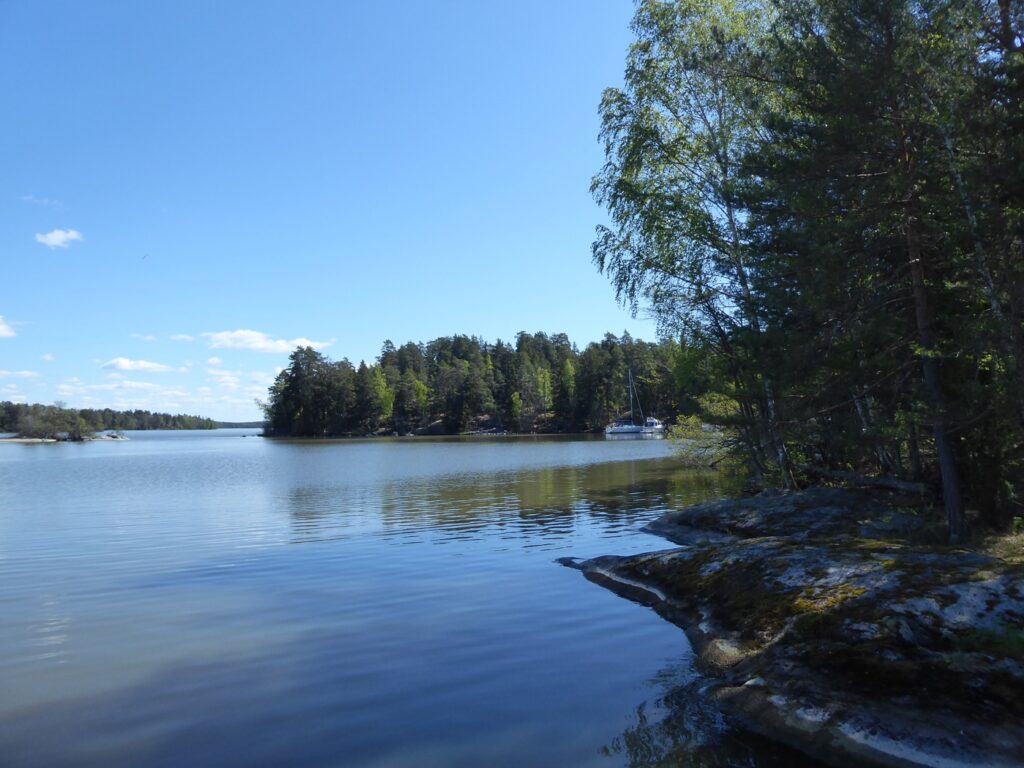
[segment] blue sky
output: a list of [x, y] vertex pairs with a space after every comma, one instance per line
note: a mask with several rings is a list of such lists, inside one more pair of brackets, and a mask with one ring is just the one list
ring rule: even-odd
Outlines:
[[632, 8], [628, 0], [560, 0], [556, 2], [188, 2], [17, 2], [0, 0], [0, 268], [0, 400], [197, 413], [227, 420], [257, 418], [255, 404], [296, 343], [316, 342], [329, 357], [374, 360], [385, 338], [397, 344], [459, 333], [509, 340], [519, 331], [565, 332], [581, 346], [609, 331], [654, 339], [654, 324], [617, 307], [611, 287], [590, 262], [589, 244], [604, 215], [588, 193], [589, 181], [603, 161], [596, 110], [602, 89], [621, 82]]

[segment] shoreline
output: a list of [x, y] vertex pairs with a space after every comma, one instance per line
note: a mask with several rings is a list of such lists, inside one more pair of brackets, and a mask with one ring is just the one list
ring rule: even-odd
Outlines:
[[605, 556], [583, 561], [563, 561], [600, 586], [652, 609], [684, 630], [714, 700], [742, 726], [832, 765], [1022, 766], [1024, 758], [1024, 569], [983, 554], [933, 543], [936, 533], [920, 510], [893, 496], [835, 489], [812, 489], [796, 493], [769, 493], [747, 499], [713, 502], [666, 514], [644, 529], [678, 544], [677, 548], [628, 557]]
[[0, 444], [36, 444], [69, 443], [103, 442], [114, 441], [116, 442], [127, 441], [131, 438], [125, 436], [107, 435], [98, 435], [85, 438], [81, 440], [75, 440], [52, 438], [35, 438], [13, 437], [0, 438]]

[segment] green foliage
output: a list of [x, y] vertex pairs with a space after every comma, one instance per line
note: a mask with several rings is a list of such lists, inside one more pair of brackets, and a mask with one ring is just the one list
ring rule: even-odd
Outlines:
[[743, 466], [744, 452], [736, 430], [730, 427], [735, 423], [739, 413], [737, 402], [726, 395], [706, 392], [694, 398], [697, 413], [681, 415], [669, 430], [668, 437], [672, 441], [676, 455], [688, 466], [696, 468], [703, 467], [712, 467], [738, 469]]
[[[798, 464], [927, 481], [940, 488], [952, 535], [962, 533], [964, 503], [975, 506], [990, 525], [1007, 528], [1024, 503], [1024, 133], [1023, 5], [1018, 1], [965, 3], [948, 0], [794, 0], [736, 3], [727, 0], [639, 0], [634, 21], [636, 39], [627, 58], [624, 88], [606, 90], [600, 106], [606, 163], [593, 182], [594, 194], [610, 213], [611, 227], [599, 228], [592, 252], [622, 301], [636, 308], [642, 299], [682, 341], [672, 365], [680, 412], [723, 427], [728, 440], [743, 448], [750, 471], [789, 484]], [[723, 396], [736, 407], [717, 418], [698, 402], [705, 393]]]
[[360, 430], [367, 432], [373, 432], [392, 419], [396, 394], [389, 386], [380, 366], [367, 367], [365, 363], [360, 365], [356, 380], [356, 401], [355, 406]]
[[563, 432], [598, 430], [629, 409], [625, 372], [632, 369], [640, 401], [648, 412], [664, 419], [674, 418], [681, 404], [694, 398], [682, 388], [691, 384], [673, 375], [680, 346], [672, 340], [654, 344], [624, 336], [610, 335], [579, 352], [564, 334], [520, 333], [514, 346], [500, 341], [491, 344], [470, 336], [441, 337], [426, 344], [407, 343], [398, 349], [388, 340], [375, 364], [362, 363], [357, 370], [346, 360], [335, 364], [310, 348], [296, 349], [270, 389], [264, 409], [267, 435], [317, 437], [427, 431], [453, 434], [470, 431]]
[[116, 411], [109, 409], [70, 409], [60, 401], [51, 406], [36, 404], [18, 404], [6, 401], [0, 403], [0, 432], [15, 432], [21, 437], [51, 439], [82, 440], [97, 432], [108, 431], [166, 429], [214, 429], [218, 425], [213, 420], [196, 416], [155, 413], [141, 410], [127, 411]]
[[668, 437], [673, 443], [674, 450], [685, 466], [695, 468], [705, 468], [715, 466], [727, 456], [725, 442], [722, 435], [718, 430], [710, 429], [696, 415], [681, 416], [669, 430]]
[[519, 392], [517, 391], [512, 393], [510, 400], [510, 407], [509, 411], [515, 424], [522, 426], [523, 408], [522, 398]]

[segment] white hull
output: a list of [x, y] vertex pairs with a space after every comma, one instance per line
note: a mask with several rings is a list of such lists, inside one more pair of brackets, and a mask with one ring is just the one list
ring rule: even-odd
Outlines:
[[626, 440], [639, 439], [662, 439], [666, 436], [664, 431], [656, 431], [643, 429], [636, 432], [612, 432], [606, 431], [605, 434], [606, 439]]
[[645, 429], [643, 427], [636, 425], [614, 425], [606, 427], [605, 432], [606, 435], [634, 435], [642, 433]]
[[665, 429], [663, 425], [659, 424], [651, 426], [629, 425], [624, 425], [617, 424], [609, 425], [605, 430], [605, 436], [613, 438], [633, 438], [650, 439], [664, 437], [665, 433]]

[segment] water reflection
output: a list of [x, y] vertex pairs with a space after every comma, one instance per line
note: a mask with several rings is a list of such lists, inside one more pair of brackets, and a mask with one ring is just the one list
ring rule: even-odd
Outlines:
[[[338, 765], [395, 767], [541, 765], [607, 768], [624, 763], [663, 713], [648, 680], [667, 663], [688, 665], [690, 650], [680, 629], [553, 563], [557, 557], [645, 551], [661, 541], [636, 531], [666, 508], [734, 492], [732, 480], [674, 468], [664, 444], [587, 441], [355, 441], [315, 444], [172, 434], [40, 452], [10, 447], [0, 453], [0, 758], [5, 765]], [[629, 722], [620, 744], [600, 751]]]
[[632, 531], [668, 509], [707, 498], [729, 495], [737, 491], [737, 480], [721, 474], [681, 469], [670, 458], [583, 466], [548, 467], [515, 471], [450, 475], [439, 478], [404, 478], [372, 487], [346, 482], [291, 488], [287, 498], [294, 542], [322, 540], [372, 532], [385, 536], [407, 536], [426, 533], [450, 537], [479, 535], [489, 529], [515, 537], [555, 540], [572, 534], [577, 517], [599, 524], [605, 536], [614, 537], [618, 532]]

